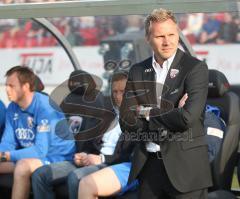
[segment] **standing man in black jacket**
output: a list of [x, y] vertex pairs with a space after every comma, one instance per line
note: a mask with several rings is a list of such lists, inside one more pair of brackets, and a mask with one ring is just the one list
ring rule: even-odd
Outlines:
[[[146, 18], [145, 25], [145, 32], [146, 38], [153, 51], [153, 56], [133, 66], [130, 70], [124, 99], [120, 111], [121, 127], [123, 132], [127, 131], [140, 139], [140, 143], [135, 151], [132, 161], [132, 167], [129, 178], [129, 183], [138, 178], [140, 181], [140, 189], [139, 198], [144, 199], [148, 198], [157, 199], [175, 198], [173, 199], [207, 198], [207, 189], [212, 183], [206, 144], [204, 140], [203, 118], [207, 95], [208, 87], [208, 70], [206, 64], [193, 57], [188, 55], [178, 48], [179, 42], [179, 29], [175, 18], [172, 12], [162, 9], [156, 9]], [[185, 94], [188, 99], [182, 108], [178, 107], [178, 103]]]

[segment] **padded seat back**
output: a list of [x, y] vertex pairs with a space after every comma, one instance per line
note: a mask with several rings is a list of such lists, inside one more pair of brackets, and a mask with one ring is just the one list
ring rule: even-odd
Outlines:
[[223, 142], [218, 153], [213, 161], [211, 166], [212, 168], [213, 186], [210, 190], [214, 190], [221, 189], [230, 190], [234, 169], [237, 159], [237, 153], [239, 140], [240, 124], [240, 106], [239, 108], [240, 101], [238, 96], [234, 93], [229, 90], [229, 84], [224, 74], [219, 71], [215, 70], [209, 70], [209, 91], [208, 95], [207, 104], [216, 106], [220, 109], [221, 113], [221, 118], [225, 121], [226, 125], [225, 133], [224, 135]]

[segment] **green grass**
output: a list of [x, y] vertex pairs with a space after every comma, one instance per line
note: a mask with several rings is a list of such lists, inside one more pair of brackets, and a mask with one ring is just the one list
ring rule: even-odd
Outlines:
[[237, 176], [237, 170], [235, 167], [235, 169], [232, 181], [232, 185], [231, 189], [233, 190], [235, 195], [236, 195], [238, 199], [240, 199], [240, 193], [239, 195], [240, 189], [240, 187]]
[[234, 175], [232, 181], [232, 188], [235, 189], [240, 189], [239, 183], [237, 177], [237, 173], [235, 170]]

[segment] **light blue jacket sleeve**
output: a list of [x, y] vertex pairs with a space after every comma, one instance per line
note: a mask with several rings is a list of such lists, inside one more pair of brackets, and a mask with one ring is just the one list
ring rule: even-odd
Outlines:
[[55, 116], [54, 118], [54, 114], [50, 114], [42, 111], [37, 119], [37, 123], [36, 136], [34, 145], [31, 146], [26, 148], [10, 151], [10, 160], [13, 161], [17, 161], [24, 158], [37, 158], [39, 159], [44, 158], [47, 156], [49, 147], [50, 145], [50, 134], [54, 132], [56, 123], [58, 121]]
[[6, 110], [5, 106], [1, 100], [0, 101], [0, 141], [3, 133], [3, 132], [5, 124]]
[[3, 152], [13, 150], [17, 148], [18, 144], [15, 138], [15, 136], [12, 124], [13, 116], [11, 108], [12, 107], [8, 108], [6, 115], [6, 119], [5, 128], [2, 139], [0, 145], [0, 151]]

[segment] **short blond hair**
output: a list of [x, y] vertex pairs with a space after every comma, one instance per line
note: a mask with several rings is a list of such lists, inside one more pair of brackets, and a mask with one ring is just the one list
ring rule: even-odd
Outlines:
[[175, 23], [177, 24], [177, 21], [172, 11], [160, 8], [161, 9], [154, 9], [151, 13], [151, 14], [146, 17], [145, 22], [145, 36], [149, 36], [149, 29], [152, 22], [163, 22], [169, 19], [170, 19]]

